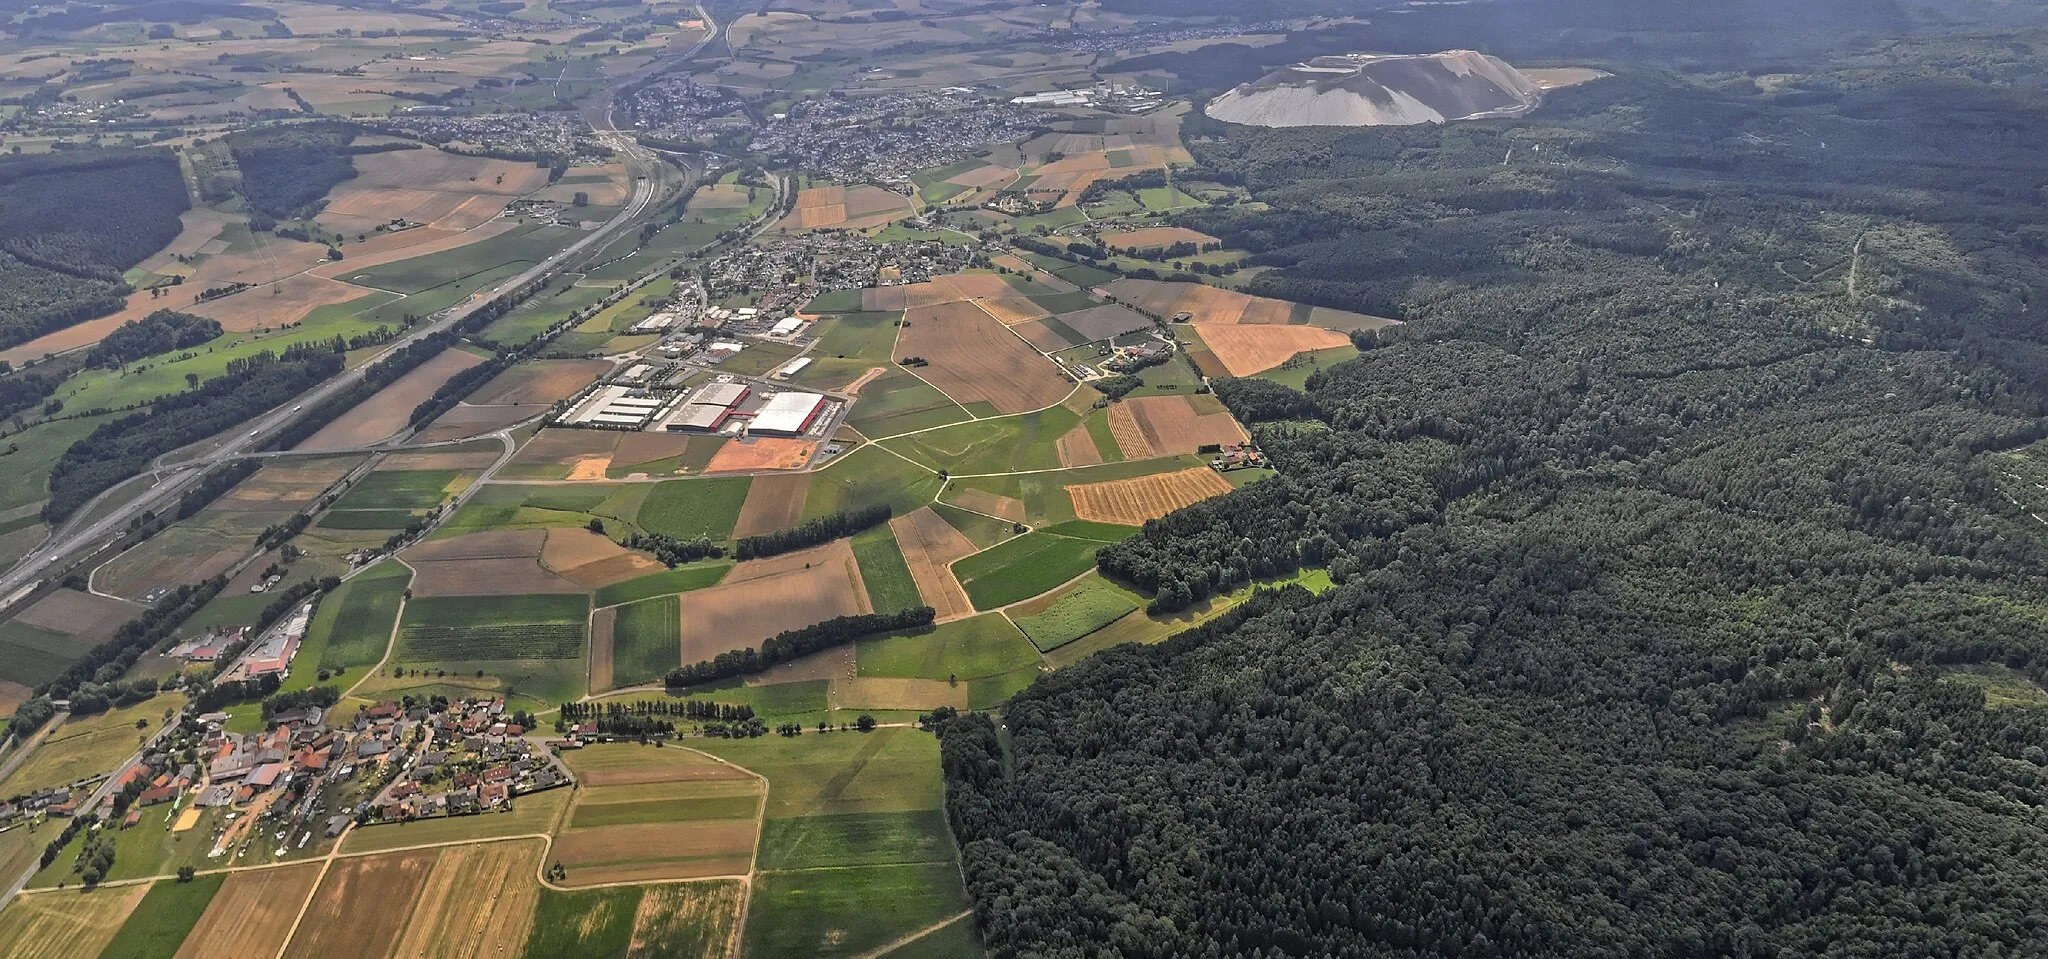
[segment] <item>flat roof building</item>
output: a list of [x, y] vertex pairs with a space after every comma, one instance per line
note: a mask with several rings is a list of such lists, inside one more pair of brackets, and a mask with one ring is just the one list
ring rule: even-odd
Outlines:
[[787, 435], [799, 435], [809, 429], [825, 406], [826, 398], [818, 393], [785, 392], [774, 395], [754, 416], [748, 432]]

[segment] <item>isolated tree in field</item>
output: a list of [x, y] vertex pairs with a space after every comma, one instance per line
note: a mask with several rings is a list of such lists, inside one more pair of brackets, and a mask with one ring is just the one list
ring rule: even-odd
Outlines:
[[856, 719], [856, 728], [862, 732], [869, 732], [876, 728], [877, 722], [871, 715], [863, 714]]

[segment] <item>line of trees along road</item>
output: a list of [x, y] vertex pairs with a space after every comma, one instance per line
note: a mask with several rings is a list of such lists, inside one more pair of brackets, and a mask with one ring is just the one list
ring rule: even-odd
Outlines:
[[[1253, 430], [1282, 475], [1175, 513], [1100, 553], [1101, 568], [1176, 605], [1303, 565], [1329, 568], [1335, 588], [1270, 592], [1161, 646], [1122, 646], [1042, 678], [991, 719], [966, 715], [942, 726], [948, 805], [983, 938], [992, 956], [1931, 956], [2032, 954], [2048, 939], [2039, 893], [2048, 883], [2048, 708], [1987, 707], [1986, 682], [2025, 702], [2048, 677], [2048, 551], [2040, 524], [2006, 501], [1997, 466], [2044, 435], [2043, 319], [2048, 159], [2028, 144], [2048, 136], [2048, 87], [2014, 35], [1848, 40], [1838, 32], [1754, 68], [1790, 76], [1781, 86], [1742, 71], [1677, 73], [1663, 51], [1692, 42], [1714, 63], [1726, 38], [1658, 28], [1721, 15], [1656, 3], [1630, 6], [1641, 41], [1613, 48], [1614, 79], [1551, 94], [1524, 119], [1409, 128], [1251, 130], [1195, 121], [1193, 180], [1242, 184], [1267, 207], [1205, 209], [1184, 220], [1269, 266], [1246, 290], [1404, 317], [1407, 326], [1360, 339], [1362, 357], [1311, 375], [1305, 393], [1224, 381], [1215, 391]], [[1417, 13], [1433, 23], [1529, 15], [1472, 5]], [[1535, 31], [1517, 49], [1572, 48], [1577, 35]]]

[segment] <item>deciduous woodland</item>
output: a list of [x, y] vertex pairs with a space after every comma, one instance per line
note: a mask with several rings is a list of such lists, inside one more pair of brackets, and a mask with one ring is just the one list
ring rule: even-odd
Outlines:
[[1181, 510], [1099, 554], [1103, 572], [1151, 589], [1169, 609], [1304, 565], [1328, 566], [1337, 589], [1272, 593], [1162, 646], [1117, 648], [1040, 681], [1010, 703], [1000, 746], [992, 720], [965, 716], [945, 731], [950, 809], [981, 928], [993, 955], [2002, 955], [2040, 947], [2048, 715], [1996, 708], [1958, 670], [2009, 670], [2048, 679], [2041, 526], [2000, 492], [1992, 458], [2043, 436], [2039, 238], [2048, 226], [2033, 140], [2048, 129], [2039, 77], [2003, 59], [2008, 40], [1918, 39], [1809, 48], [1787, 85], [1769, 90], [1744, 73], [1643, 71], [1627, 81], [1552, 93], [1541, 113], [1519, 122], [1351, 131], [1206, 129], [1191, 144], [1202, 170], [1244, 183], [1271, 208], [1222, 208], [1183, 219], [1272, 266], [1249, 291], [1407, 317], [1407, 327], [1360, 338], [1361, 358], [1311, 375], [1303, 395], [1269, 383], [1220, 383], [1217, 391], [1275, 457], [1283, 477]]

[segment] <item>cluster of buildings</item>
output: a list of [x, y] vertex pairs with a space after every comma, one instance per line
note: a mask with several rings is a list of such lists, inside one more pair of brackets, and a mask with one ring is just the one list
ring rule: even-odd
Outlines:
[[1298, 28], [1298, 22], [1286, 20], [1268, 20], [1251, 23], [1221, 23], [1197, 26], [1141, 28], [1129, 31], [1112, 33], [1094, 33], [1078, 31], [1047, 31], [1046, 42], [1055, 49], [1105, 53], [1146, 49], [1184, 41], [1265, 34], [1286, 34]]
[[236, 663], [220, 677], [221, 681], [242, 681], [285, 672], [304, 638], [310, 624], [314, 603], [310, 600], [296, 608], [260, 637]]
[[1164, 105], [1165, 99], [1161, 93], [1139, 85], [1117, 81], [1105, 81], [1092, 87], [1073, 90], [1056, 90], [1014, 97], [1009, 102], [1015, 106], [1029, 108], [1090, 108], [1122, 113], [1145, 113]]
[[731, 376], [723, 375], [698, 387], [636, 386], [614, 382], [598, 386], [559, 420], [561, 426], [628, 431], [656, 430], [696, 433], [721, 433], [792, 437], [819, 433], [835, 419], [842, 403], [821, 394], [796, 390], [760, 390]]
[[9, 801], [0, 801], [0, 826], [5, 826], [19, 819], [26, 819], [41, 815], [57, 817], [68, 817], [72, 815], [78, 804], [84, 800], [86, 793], [68, 786], [56, 786], [15, 798]]
[[1122, 374], [1135, 373], [1147, 367], [1160, 364], [1171, 358], [1176, 349], [1175, 341], [1153, 333], [1139, 337], [1136, 342], [1124, 345], [1117, 345], [1114, 338], [1110, 339], [1109, 358], [1101, 365], [1110, 372]]
[[660, 78], [636, 90], [617, 104], [631, 125], [659, 139], [680, 142], [710, 141], [722, 134], [750, 131], [755, 127], [743, 100], [724, 88], [700, 83], [688, 76], [670, 76]]
[[208, 629], [201, 635], [176, 644], [167, 652], [168, 656], [191, 663], [212, 663], [240, 648], [246, 638], [247, 628], [238, 626], [229, 628], [217, 627]]
[[419, 743], [395, 763], [398, 772], [371, 804], [368, 817], [371, 821], [396, 821], [483, 812], [506, 806], [514, 796], [566, 785], [572, 779], [551, 754], [523, 738], [528, 731], [519, 717], [507, 714], [503, 701], [494, 699], [473, 699], [451, 704], [437, 712], [419, 705], [405, 710], [389, 703], [364, 711], [370, 724], [386, 723], [405, 729], [406, 741]]
[[593, 136], [574, 113], [518, 112], [490, 114], [465, 114], [422, 111], [408, 111], [368, 123], [372, 129], [387, 128], [394, 133], [454, 148], [520, 155], [574, 157], [577, 162], [602, 162], [612, 152]]
[[[927, 240], [877, 241], [851, 231], [768, 233], [753, 244], [735, 249], [714, 260], [706, 269], [706, 289], [712, 300], [755, 296], [754, 314], [736, 315], [719, 328], [734, 332], [768, 332], [774, 324], [792, 315], [820, 293], [922, 282], [971, 267], [986, 252], [977, 246]], [[926, 226], [920, 221], [906, 221], [915, 228]]]
[[1044, 129], [1043, 123], [1018, 106], [990, 100], [970, 89], [956, 87], [934, 91], [910, 93], [852, 94], [836, 91], [824, 98], [799, 102], [757, 131], [748, 149], [844, 183], [865, 180], [907, 185], [915, 172], [941, 167], [979, 153], [989, 145], [1024, 139]]

